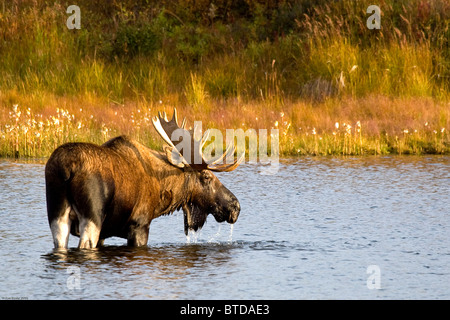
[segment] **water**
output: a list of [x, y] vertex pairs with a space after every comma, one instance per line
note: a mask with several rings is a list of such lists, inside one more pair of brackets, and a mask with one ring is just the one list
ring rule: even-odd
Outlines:
[[259, 175], [261, 167], [245, 164], [232, 173], [220, 173], [219, 178], [240, 200], [242, 212], [233, 230], [228, 224], [220, 225], [210, 216], [201, 233], [186, 238], [183, 231], [183, 217], [181, 212], [154, 220], [151, 226], [148, 247], [136, 249], [126, 247], [123, 238], [106, 239], [106, 247], [98, 250], [76, 250], [77, 238], [71, 237], [68, 252], [54, 252], [46, 215], [44, 173], [44, 164], [0, 161], [0, 297], [4, 299], [292, 299], [450, 299], [450, 157], [427, 157], [304, 158], [282, 161], [278, 174], [271, 176]]

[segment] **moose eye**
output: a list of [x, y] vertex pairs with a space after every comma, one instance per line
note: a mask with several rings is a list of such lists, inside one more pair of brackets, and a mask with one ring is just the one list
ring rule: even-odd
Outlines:
[[203, 171], [201, 176], [203, 181], [205, 182], [209, 182], [212, 178], [212, 176], [211, 172], [207, 171]]

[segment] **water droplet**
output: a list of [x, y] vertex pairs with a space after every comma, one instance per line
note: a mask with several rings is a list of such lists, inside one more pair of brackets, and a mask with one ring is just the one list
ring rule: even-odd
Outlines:
[[229, 242], [231, 245], [232, 241], [232, 238], [234, 226], [234, 224], [230, 224], [230, 232], [228, 240], [228, 244]]
[[189, 244], [193, 243], [193, 244], [197, 243], [198, 238], [200, 233], [200, 230], [196, 231], [189, 229], [186, 238], [186, 243]]
[[215, 238], [219, 237], [221, 233], [221, 228], [222, 224], [218, 224], [218, 229], [216, 233], [216, 234], [213, 235], [208, 241], [208, 243], [210, 243], [214, 242]]

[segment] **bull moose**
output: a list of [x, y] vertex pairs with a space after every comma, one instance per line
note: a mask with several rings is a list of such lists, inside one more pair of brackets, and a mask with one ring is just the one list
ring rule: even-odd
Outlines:
[[[165, 112], [152, 119], [155, 129], [167, 144], [162, 152], [153, 150], [126, 136], [120, 136], [112, 139], [101, 145], [86, 143], [67, 143], [60, 146], [52, 153], [45, 167], [46, 193], [48, 219], [55, 248], [67, 248], [70, 234], [80, 237], [78, 248], [94, 248], [103, 244], [104, 239], [114, 236], [125, 238], [129, 246], [142, 246], [147, 244], [150, 224], [153, 219], [182, 209], [184, 214], [184, 230], [187, 235], [189, 229], [197, 230], [203, 226], [209, 213], [219, 222], [235, 223], [240, 212], [240, 205], [238, 199], [218, 179], [211, 171], [231, 171], [237, 168], [243, 159], [244, 154], [234, 157], [235, 148], [228, 147], [226, 152], [218, 159], [212, 162], [205, 159], [202, 152], [202, 148], [206, 141], [206, 131], [200, 140], [195, 140], [193, 130], [185, 129], [186, 118], [180, 128], [175, 108], [173, 116], [169, 122]], [[171, 139], [176, 130], [188, 133], [182, 137], [191, 137], [191, 145], [201, 146], [192, 149], [191, 159], [186, 159]], [[221, 163], [224, 158], [231, 155], [233, 163]], [[195, 162], [193, 158], [202, 160]]]

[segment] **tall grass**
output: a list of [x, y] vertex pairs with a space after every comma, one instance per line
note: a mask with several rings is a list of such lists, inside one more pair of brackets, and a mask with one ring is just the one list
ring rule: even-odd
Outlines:
[[139, 127], [131, 119], [147, 112], [146, 118], [157, 113], [155, 109], [176, 107], [191, 119], [203, 120], [219, 128], [280, 128], [281, 154], [376, 154], [399, 153], [449, 153], [450, 49], [450, 4], [446, 1], [384, 1], [380, 6], [382, 13], [381, 30], [368, 30], [366, 25], [368, 1], [284, 1], [276, 2], [244, 1], [231, 5], [226, 1], [214, 1], [214, 8], [206, 1], [177, 0], [165, 3], [129, 0], [109, 2], [77, 0], [82, 12], [81, 30], [67, 30], [66, 25], [68, 1], [25, 0], [21, 1], [0, 0], [0, 152], [2, 156], [46, 156], [59, 143], [76, 140], [100, 142], [114, 134], [131, 134], [154, 146], [158, 144], [155, 132], [142, 120]]

